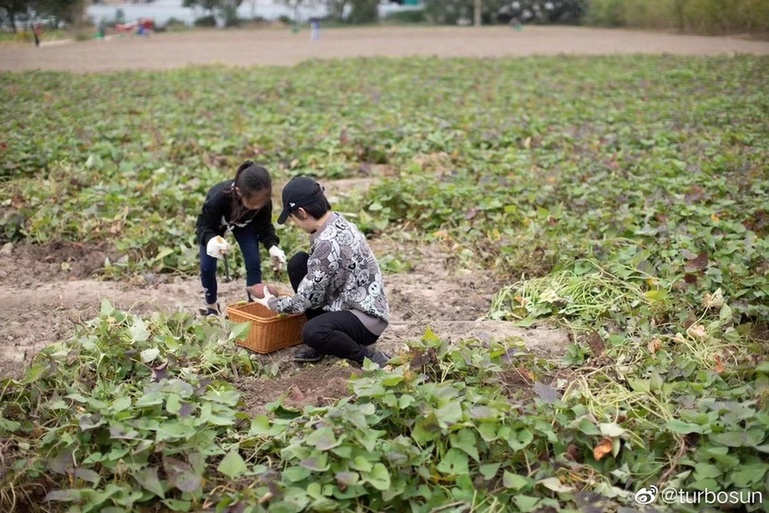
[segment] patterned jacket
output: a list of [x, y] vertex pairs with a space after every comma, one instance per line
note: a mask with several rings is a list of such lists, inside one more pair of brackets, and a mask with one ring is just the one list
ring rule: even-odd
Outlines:
[[349, 310], [360, 317], [365, 326], [376, 334], [381, 334], [389, 319], [389, 308], [386, 298], [381, 270], [364, 236], [355, 225], [349, 222], [341, 215], [334, 213], [327, 223], [311, 237], [311, 243], [307, 275], [300, 284], [294, 296], [280, 299], [272, 298], [269, 305], [273, 310], [283, 313], [300, 313], [309, 309], [320, 308], [330, 312]]

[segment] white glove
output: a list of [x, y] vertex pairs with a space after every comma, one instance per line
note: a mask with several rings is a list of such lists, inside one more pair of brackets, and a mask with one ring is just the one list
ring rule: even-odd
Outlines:
[[219, 259], [220, 258], [231, 250], [231, 245], [224, 238], [220, 236], [216, 236], [209, 240], [206, 249], [207, 254], [212, 257]]
[[275, 272], [279, 272], [284, 264], [286, 263], [286, 257], [284, 252], [277, 246], [273, 246], [269, 249], [269, 253], [271, 258], [271, 263], [272, 267]]
[[253, 301], [262, 305], [269, 309], [271, 309], [269, 304], [269, 300], [275, 296], [269, 291], [269, 287], [265, 285], [263, 288], [263, 297], [259, 298], [252, 294]]

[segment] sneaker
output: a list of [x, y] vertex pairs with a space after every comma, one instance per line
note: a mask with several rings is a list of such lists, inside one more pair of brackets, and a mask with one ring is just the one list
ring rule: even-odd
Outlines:
[[200, 307], [199, 312], [201, 316], [218, 316], [222, 314], [222, 313], [219, 307], [219, 306], [218, 302], [216, 308], [207, 307], [205, 308], [201, 308]]
[[293, 358], [293, 362], [304, 363], [315, 363], [320, 361], [323, 359], [324, 355], [310, 347], [305, 345], [305, 346], [295, 352]]
[[390, 362], [390, 356], [383, 352], [382, 351], [370, 349], [367, 353], [365, 357], [381, 368], [385, 367]]

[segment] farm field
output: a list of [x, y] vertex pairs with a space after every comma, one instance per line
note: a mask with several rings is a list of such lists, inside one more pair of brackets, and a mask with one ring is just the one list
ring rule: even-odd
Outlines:
[[[0, 89], [9, 100], [0, 104], [0, 236], [6, 244], [0, 254], [0, 499], [2, 511], [296, 511], [575, 511], [579, 509], [653, 511], [635, 499], [650, 487], [741, 492], [746, 511], [767, 511], [769, 396], [769, 212], [769, 103], [767, 42], [529, 26], [522, 32], [487, 28], [462, 39], [459, 29], [326, 30], [323, 50], [294, 44], [304, 34], [195, 33], [25, 49], [0, 47]], [[238, 325], [195, 317], [201, 302], [193, 224], [205, 192], [246, 158], [264, 163], [275, 177], [278, 206], [280, 185], [296, 174], [315, 174], [336, 206], [367, 234], [384, 272], [393, 321], [379, 344], [397, 356], [388, 370], [359, 369], [331, 360], [304, 368], [290, 362], [290, 350], [260, 357], [234, 347]], [[243, 300], [242, 260], [230, 258], [234, 280], [221, 286], [222, 303]], [[305, 237], [292, 227], [280, 227], [281, 246], [290, 254], [304, 247]], [[252, 53], [243, 50], [257, 36], [271, 40]], [[521, 36], [527, 45], [500, 44]]]

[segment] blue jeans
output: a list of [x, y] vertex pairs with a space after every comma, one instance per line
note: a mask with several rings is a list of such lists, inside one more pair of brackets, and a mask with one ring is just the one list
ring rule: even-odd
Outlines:
[[[261, 263], [259, 249], [259, 242], [258, 238], [254, 233], [252, 227], [247, 226], [242, 229], [237, 229], [233, 230], [233, 234], [240, 248], [244, 258], [246, 270], [246, 285], [249, 286], [262, 282], [261, 270]], [[217, 295], [218, 289], [216, 277], [217, 265], [217, 259], [208, 255], [205, 246], [200, 245], [200, 273], [201, 283], [204, 290], [206, 303], [213, 304], [217, 302]]]

